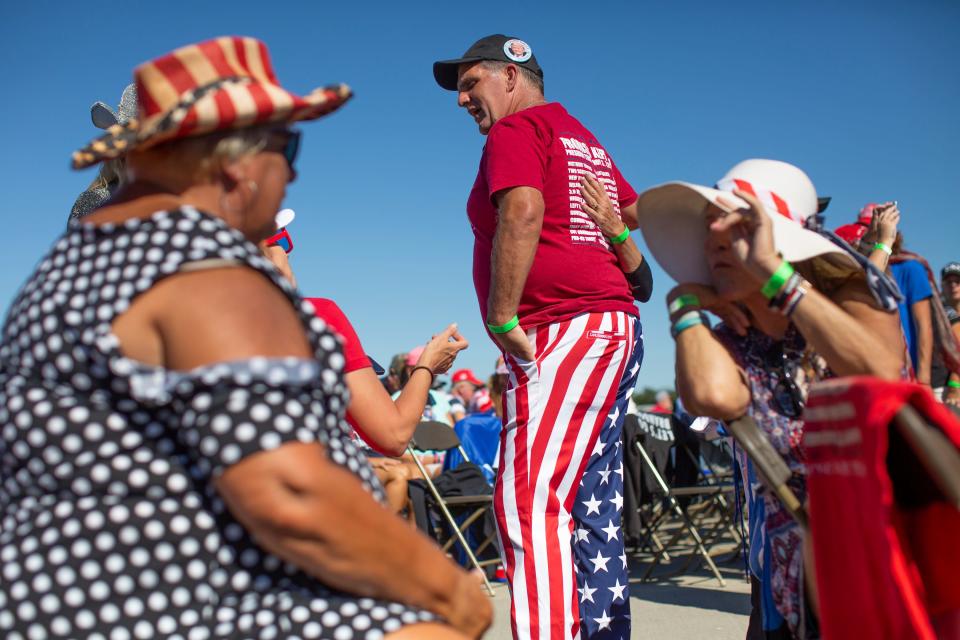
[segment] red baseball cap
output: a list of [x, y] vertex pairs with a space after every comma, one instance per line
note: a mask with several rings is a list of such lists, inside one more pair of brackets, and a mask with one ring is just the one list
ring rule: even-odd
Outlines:
[[459, 369], [452, 374], [451, 380], [453, 384], [466, 381], [478, 386], [484, 386], [483, 382], [479, 380], [471, 370], [466, 368], [464, 369]]
[[860, 223], [852, 223], [837, 228], [834, 233], [852, 246], [857, 244], [865, 234], [867, 230], [867, 226]]

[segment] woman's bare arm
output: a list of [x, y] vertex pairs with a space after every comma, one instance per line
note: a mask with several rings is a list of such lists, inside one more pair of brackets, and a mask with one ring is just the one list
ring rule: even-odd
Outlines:
[[476, 635], [488, 626], [492, 614], [488, 598], [480, 590], [478, 581], [447, 558], [435, 544], [375, 502], [350, 472], [332, 463], [318, 444], [290, 443], [276, 450], [255, 454], [230, 467], [217, 482], [217, 488], [230, 510], [264, 548], [321, 580], [324, 584], [354, 594], [400, 602], [432, 611], [469, 635]]
[[[719, 341], [713, 331], [703, 324], [682, 331], [676, 338], [676, 377], [677, 391], [691, 415], [704, 416], [724, 420], [737, 419], [745, 413], [751, 400], [750, 390], [746, 383], [741, 369], [725, 346]], [[736, 323], [734, 330], [746, 328], [746, 318], [728, 309], [720, 309], [726, 304], [717, 299], [711, 288], [690, 283], [677, 286], [667, 296], [668, 304], [682, 295], [696, 295], [702, 306], [689, 306], [674, 314], [675, 316], [701, 308], [723, 313], [732, 323]]]
[[[358, 478], [330, 461], [319, 444], [289, 443], [274, 450], [256, 453], [227, 468], [215, 485], [233, 514], [266, 549], [334, 587], [353, 593], [375, 596], [431, 610], [474, 637], [490, 623], [490, 604], [473, 578], [444, 556], [435, 545], [384, 509], [362, 487]], [[175, 370], [188, 370], [205, 365], [254, 357], [314, 357], [301, 321], [287, 297], [260, 274], [244, 267], [179, 274], [163, 281], [141, 297], [114, 325], [123, 349], [130, 356]]]

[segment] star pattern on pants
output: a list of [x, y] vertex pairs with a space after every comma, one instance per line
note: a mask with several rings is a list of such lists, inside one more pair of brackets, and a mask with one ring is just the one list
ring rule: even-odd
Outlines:
[[597, 590], [596, 588], [591, 588], [585, 581], [584, 587], [578, 590], [581, 595], [580, 602], [594, 602], [593, 595]]
[[631, 637], [629, 617], [629, 580], [627, 559], [622, 532], [624, 480], [622, 434], [622, 424], [630, 395], [636, 386], [636, 377], [643, 354], [642, 337], [635, 344], [635, 350], [618, 388], [617, 399], [608, 411], [584, 470], [571, 512], [573, 523], [571, 539], [575, 552], [575, 564], [581, 626], [579, 636], [580, 640], [625, 640]]
[[601, 570], [605, 572], [607, 571], [607, 563], [611, 559], [608, 557], [604, 557], [598, 550], [596, 558], [590, 558], [590, 562], [594, 564], [593, 572], [595, 573]]
[[602, 529], [602, 530], [607, 537], [607, 541], [609, 542], [617, 539], [621, 528], [619, 525], [615, 525], [612, 520], [609, 520], [608, 526]]
[[623, 507], [623, 498], [619, 491], [616, 491], [614, 497], [608, 500], [615, 505], [618, 511], [621, 511]]
[[602, 503], [602, 501], [596, 499], [595, 495], [591, 494], [591, 499], [583, 502], [587, 509], [587, 515], [594, 513], [599, 514], [599, 509]]
[[619, 600], [625, 600], [624, 593], [625, 588], [626, 590], [626, 585], [620, 585], [618, 578], [614, 584], [615, 585], [607, 588], [612, 592], [614, 601]]
[[606, 611], [603, 611], [600, 618], [594, 618], [594, 621], [599, 625], [599, 629], [609, 629], [613, 618], [609, 617]]

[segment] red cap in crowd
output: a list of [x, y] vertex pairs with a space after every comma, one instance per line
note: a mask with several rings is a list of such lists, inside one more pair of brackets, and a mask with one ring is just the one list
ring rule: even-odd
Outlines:
[[835, 230], [835, 234], [851, 245], [856, 245], [865, 234], [867, 230], [867, 226], [858, 222], [858, 223], [849, 224], [839, 227]]
[[451, 380], [453, 384], [466, 381], [478, 386], [482, 386], [485, 384], [478, 379], [471, 369], [459, 369], [452, 374]]

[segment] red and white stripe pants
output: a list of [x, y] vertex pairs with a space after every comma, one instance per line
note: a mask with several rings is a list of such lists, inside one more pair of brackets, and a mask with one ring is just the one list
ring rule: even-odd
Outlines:
[[[601, 509], [602, 524], [620, 529], [620, 494], [614, 495], [614, 482], [608, 482], [611, 471], [619, 471], [622, 453], [612, 440], [620, 438], [622, 420], [627, 396], [632, 391], [643, 347], [635, 354], [635, 341], [642, 339], [638, 318], [623, 312], [586, 313], [572, 319], [527, 330], [536, 352], [535, 362], [525, 362], [508, 355], [506, 361], [511, 374], [504, 398], [505, 411], [494, 505], [503, 558], [512, 595], [511, 619], [514, 638], [560, 639], [581, 638], [581, 616], [576, 572], [592, 566], [574, 541], [574, 530], [587, 539], [594, 531], [599, 539], [613, 538], [613, 548], [621, 551], [605, 567], [625, 577], [626, 567], [619, 573], [623, 550], [623, 533], [603, 535], [596, 523], [581, 523], [574, 502], [588, 500]], [[589, 462], [597, 461], [607, 444], [620, 455], [605, 461], [608, 467], [603, 483], [591, 487], [584, 498], [581, 483]], [[629, 636], [629, 602], [622, 598], [617, 607], [625, 612], [621, 617]], [[592, 630], [604, 627], [605, 612], [600, 624], [583, 624], [584, 636], [594, 637]], [[601, 432], [612, 442], [600, 443]]]

